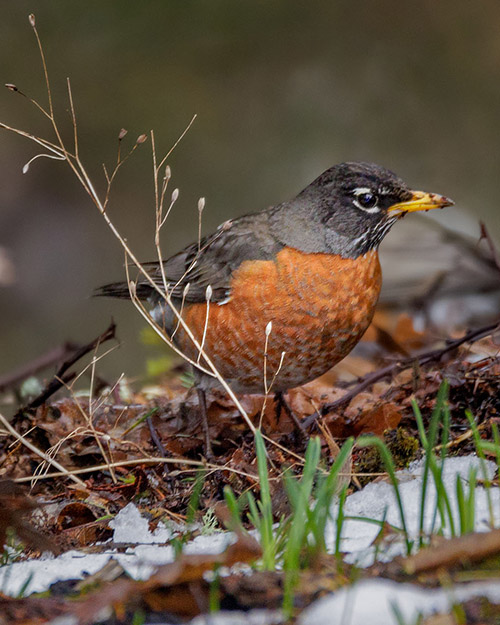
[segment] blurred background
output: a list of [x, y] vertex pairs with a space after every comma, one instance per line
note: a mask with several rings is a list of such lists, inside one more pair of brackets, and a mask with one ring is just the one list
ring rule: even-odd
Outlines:
[[[325, 169], [343, 160], [370, 160], [392, 168], [412, 186], [452, 196], [457, 206], [434, 216], [446, 227], [467, 235], [467, 244], [443, 232], [436, 222], [412, 217], [396, 227], [382, 246], [386, 301], [408, 303], [434, 287], [434, 277], [448, 274], [448, 305], [435, 313], [437, 323], [458, 310], [456, 297], [468, 295], [479, 318], [497, 313], [498, 296], [483, 301], [476, 291], [494, 293], [499, 279], [491, 263], [477, 251], [478, 219], [484, 220], [493, 236], [500, 240], [499, 198], [500, 194], [500, 3], [496, 0], [478, 2], [373, 0], [368, 2], [270, 0], [260, 1], [184, 0], [116, 1], [18, 0], [3, 5], [0, 26], [0, 83], [15, 83], [22, 91], [46, 104], [37, 46], [26, 16], [34, 10], [50, 70], [57, 116], [71, 138], [65, 87], [66, 76], [71, 77], [80, 133], [81, 154], [97, 184], [103, 190], [102, 162], [113, 165], [120, 128], [129, 129], [130, 146], [138, 135], [154, 128], [160, 153], [169, 149], [195, 114], [199, 117], [169, 160], [173, 175], [170, 188], [180, 187], [180, 197], [164, 231], [164, 252], [173, 253], [197, 237], [197, 199], [207, 197], [203, 226], [205, 233], [226, 219], [291, 198]], [[139, 342], [142, 320], [128, 303], [89, 297], [95, 287], [123, 277], [123, 253], [65, 164], [47, 159], [37, 159], [25, 176], [21, 168], [38, 151], [26, 139], [0, 132], [0, 374], [8, 372], [66, 340], [86, 342], [104, 330], [113, 315], [123, 345], [100, 363], [100, 370], [110, 376], [143, 374], [149, 349]], [[153, 259], [154, 207], [150, 145], [147, 141], [126, 165], [114, 186], [110, 214], [141, 259]], [[0, 121], [50, 137], [46, 120], [22, 97], [5, 89], [0, 94]]]

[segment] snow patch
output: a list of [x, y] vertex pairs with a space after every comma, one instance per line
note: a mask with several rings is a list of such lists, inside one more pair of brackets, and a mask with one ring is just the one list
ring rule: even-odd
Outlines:
[[379, 579], [380, 580], [365, 580], [340, 590], [317, 601], [304, 611], [298, 619], [298, 625], [330, 625], [334, 623], [343, 623], [350, 625], [399, 625], [394, 610], [394, 605], [399, 609], [405, 623], [415, 623], [419, 615], [426, 617], [436, 613], [447, 613], [456, 601], [462, 601], [481, 596], [487, 597], [492, 601], [500, 602], [500, 585], [495, 582], [469, 584], [451, 589], [424, 589], [414, 585]]
[[[360, 517], [381, 520], [385, 517], [387, 522], [397, 527], [402, 527], [401, 517], [392, 484], [384, 481], [370, 483], [361, 490], [347, 497], [344, 507], [344, 516]], [[457, 476], [464, 482], [464, 491], [468, 492], [471, 470], [475, 471], [478, 478], [492, 479], [496, 471], [496, 464], [490, 461], [482, 461], [475, 455], [445, 459], [442, 477], [449, 499], [455, 522], [455, 528], [459, 528], [459, 519], [456, 486]], [[375, 555], [375, 550], [372, 544], [380, 529], [379, 525], [360, 520], [345, 520], [342, 533], [341, 550], [348, 554], [346, 561], [363, 567], [372, 565]], [[418, 539], [419, 532], [422, 480], [424, 460], [411, 464], [408, 469], [397, 473], [400, 494], [410, 539]], [[500, 525], [500, 490], [496, 487], [490, 487], [489, 492], [481, 486], [475, 488], [475, 531], [486, 531], [490, 530], [490, 505], [495, 527]], [[425, 502], [424, 531], [430, 533], [432, 526], [436, 532], [440, 526], [439, 515], [435, 515], [436, 491], [432, 476], [429, 476]], [[391, 561], [395, 556], [405, 554], [404, 539], [395, 537], [391, 544], [386, 543], [377, 556], [381, 561]], [[326, 541], [330, 551], [334, 550], [336, 526], [335, 522], [329, 522], [326, 531]], [[334, 503], [333, 518], [337, 516], [337, 504]], [[449, 528], [443, 532], [446, 536], [450, 536]]]
[[[72, 550], [56, 558], [45, 555], [41, 559], [14, 563], [0, 568], [0, 591], [16, 597], [29, 579], [25, 594], [44, 591], [57, 581], [82, 578], [98, 571], [111, 559], [116, 560], [129, 575], [136, 579], [147, 579], [158, 566], [174, 561], [174, 549], [166, 543], [175, 535], [172, 530], [162, 526], [151, 532], [147, 519], [142, 516], [136, 506], [130, 503], [110, 523], [114, 531], [114, 542], [132, 545], [122, 554], [111, 548], [102, 554], [86, 554]], [[481, 595], [500, 602], [500, 585], [489, 582], [456, 586], [449, 590], [431, 589], [379, 579], [362, 581], [319, 600], [304, 611], [299, 620], [300, 625], [329, 625], [334, 621], [352, 625], [391, 625], [397, 623], [392, 606], [396, 603], [407, 622], [413, 622], [419, 611], [425, 615], [448, 610], [452, 602]], [[380, 519], [385, 518], [391, 524], [402, 526], [393, 488], [389, 483], [380, 480], [345, 498], [344, 515]], [[379, 526], [360, 520], [346, 520], [342, 531], [342, 550], [348, 553], [347, 559], [365, 567], [373, 561], [374, 549], [371, 545], [379, 530]], [[457, 521], [456, 478], [462, 478], [466, 492], [471, 469], [476, 471], [478, 477], [492, 478], [496, 470], [495, 463], [487, 461], [483, 463], [475, 456], [446, 458], [442, 477]], [[423, 465], [421, 461], [397, 473], [409, 534], [415, 539], [418, 535]], [[280, 611], [254, 610], [248, 613], [228, 612], [194, 619], [190, 625], [240, 625], [273, 625], [280, 622]], [[486, 489], [478, 485], [475, 492], [476, 531], [488, 531], [492, 515], [495, 527], [500, 525], [500, 491], [498, 487], [490, 487], [488, 496]], [[200, 535], [185, 545], [184, 554], [214, 554], [222, 552], [235, 537], [229, 532], [216, 532], [208, 536]], [[424, 526], [428, 531], [436, 522], [435, 507], [436, 493], [431, 476], [427, 488]], [[387, 560], [404, 552], [404, 544], [400, 537], [395, 537], [393, 542], [384, 545], [377, 557]], [[332, 521], [327, 528], [327, 545], [333, 550], [336, 526]], [[337, 503], [332, 511], [334, 518], [337, 513]]]

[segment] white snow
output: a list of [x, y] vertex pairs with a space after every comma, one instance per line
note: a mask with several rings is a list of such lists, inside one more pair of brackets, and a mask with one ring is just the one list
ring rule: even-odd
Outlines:
[[190, 621], [189, 625], [278, 625], [286, 621], [281, 611], [275, 610], [252, 610], [248, 612], [236, 611], [222, 611], [215, 614], [205, 615], [201, 615]]
[[[130, 547], [123, 553], [118, 553], [113, 547], [101, 554], [87, 554], [73, 549], [55, 558], [50, 554], [44, 554], [40, 559], [17, 562], [0, 568], [0, 591], [7, 595], [18, 596], [23, 586], [25, 596], [34, 592], [41, 592], [48, 589], [54, 582], [73, 579], [81, 579], [98, 571], [111, 559], [116, 560], [133, 579], [146, 579], [153, 573], [157, 566], [173, 562], [175, 554], [172, 546], [163, 544], [172, 538], [173, 532], [165, 527], [158, 527], [154, 532], [150, 532], [148, 521], [140, 513], [135, 504], [129, 503], [110, 522], [110, 526], [114, 529], [113, 542], [120, 543], [130, 543], [137, 546]], [[199, 535], [185, 546], [184, 553], [211, 554], [221, 553], [234, 538], [232, 534], [225, 532], [219, 532], [209, 536]]]
[[43, 555], [40, 559], [17, 562], [0, 568], [0, 589], [2, 593], [13, 596], [19, 596], [21, 589], [25, 586], [24, 595], [28, 595], [34, 592], [41, 592], [47, 590], [51, 584], [62, 580], [81, 579], [87, 574], [95, 573], [105, 566], [112, 555], [108, 553], [100, 554], [85, 554], [74, 549], [54, 558], [50, 555]]
[[419, 614], [427, 616], [437, 613], [446, 613], [456, 601], [464, 601], [477, 596], [484, 596], [493, 601], [500, 602], [500, 585], [496, 582], [492, 582], [469, 584], [451, 589], [424, 589], [415, 585], [399, 583], [383, 579], [375, 579], [362, 581], [323, 598], [314, 603], [301, 614], [298, 620], [299, 625], [331, 625], [336, 622], [346, 625], [397, 625], [398, 621], [394, 611], [394, 605], [399, 609], [405, 623], [415, 623]]
[[[387, 522], [398, 527], [402, 527], [399, 509], [397, 505], [394, 490], [390, 483], [383, 481], [370, 483], [361, 490], [347, 497], [344, 508], [344, 516], [355, 516], [381, 520], [385, 517]], [[456, 492], [457, 475], [461, 477], [467, 494], [471, 469], [476, 469], [477, 479], [486, 477], [490, 479], [496, 474], [496, 464], [490, 461], [481, 462], [479, 458], [473, 455], [446, 459], [442, 476], [454, 515], [455, 527], [459, 527], [459, 520]], [[372, 544], [379, 531], [379, 526], [365, 521], [347, 520], [344, 524], [342, 534], [341, 550], [349, 554], [346, 561], [363, 566], [368, 566], [373, 563], [374, 551]], [[423, 461], [411, 464], [408, 470], [398, 472], [399, 490], [402, 501], [408, 532], [411, 538], [416, 539], [419, 534]], [[484, 487], [478, 486], [475, 491], [475, 531], [487, 531], [490, 527], [489, 501], [491, 502], [494, 524], [500, 526], [500, 490], [496, 487], [489, 488], [489, 495]], [[439, 517], [435, 517], [436, 490], [431, 476], [427, 488], [424, 521], [424, 531], [430, 531], [434, 520], [434, 531], [440, 528]], [[377, 555], [380, 560], [387, 561], [405, 553], [405, 545], [402, 539], [393, 538]], [[333, 551], [335, 538], [335, 523], [330, 523], [327, 528], [326, 538], [329, 549]], [[444, 527], [444, 536], [450, 536], [449, 528]]]
[[149, 529], [149, 525], [147, 519], [143, 517], [137, 508], [132, 502], [123, 508], [109, 524], [114, 531], [113, 538], [114, 542], [121, 543], [149, 543], [162, 542], [154, 538]]
[[[147, 579], [158, 565], [173, 562], [174, 548], [168, 544], [175, 532], [162, 525], [151, 533], [147, 518], [142, 516], [134, 503], [129, 503], [109, 524], [114, 530], [113, 542], [131, 544], [124, 553], [119, 553], [112, 545], [102, 554], [87, 554], [73, 550], [55, 558], [46, 554], [41, 559], [14, 563], [0, 568], [0, 590], [5, 594], [16, 596], [29, 579], [25, 594], [47, 590], [50, 585], [59, 580], [78, 579], [98, 571], [111, 559], [116, 560], [130, 576], [136, 579]], [[426, 615], [439, 610], [446, 610], [453, 600], [464, 599], [480, 594], [500, 602], [500, 585], [488, 583], [456, 586], [451, 590], [425, 589], [409, 584], [401, 584], [388, 580], [379, 579], [362, 581], [319, 600], [304, 611], [299, 620], [300, 625], [320, 625], [341, 622], [345, 625], [372, 625], [397, 623], [392, 606], [397, 604], [406, 621], [412, 623], [419, 611]], [[355, 516], [381, 520], [385, 517], [388, 522], [400, 528], [401, 520], [392, 485], [384, 481], [371, 483], [361, 490], [346, 498], [344, 512], [345, 516]], [[370, 565], [374, 557], [373, 541], [379, 532], [379, 526], [360, 520], [346, 520], [343, 527], [341, 549], [348, 554], [347, 559], [362, 566]], [[481, 463], [476, 456], [446, 458], [442, 475], [458, 527], [458, 508], [456, 498], [456, 478], [460, 476], [467, 494], [471, 468], [476, 470], [478, 478], [495, 476], [496, 465], [492, 462]], [[398, 477], [408, 531], [412, 538], [418, 538], [423, 463], [419, 462], [398, 473]], [[493, 525], [500, 526], [500, 489], [492, 486], [488, 493], [481, 485], [475, 489], [475, 530], [486, 531]], [[229, 532], [217, 532], [206, 536], [201, 534], [184, 546], [184, 553], [208, 554], [221, 553], [235, 537]], [[257, 610], [247, 613], [220, 613], [209, 618], [214, 625], [233, 623], [269, 625], [280, 621], [276, 611]], [[428, 531], [434, 522], [435, 530], [440, 526], [434, 511], [436, 493], [431, 476], [427, 488], [424, 526]], [[388, 560], [405, 552], [404, 540], [395, 535], [379, 549], [378, 558]], [[327, 543], [331, 551], [335, 547], [335, 525], [332, 521], [327, 528]], [[203, 616], [192, 621], [192, 625], [206, 623]], [[449, 536], [449, 528], [445, 528], [444, 534]]]

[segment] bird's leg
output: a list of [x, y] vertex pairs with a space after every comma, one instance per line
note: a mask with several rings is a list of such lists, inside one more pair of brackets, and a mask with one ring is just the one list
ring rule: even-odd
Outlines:
[[211, 445], [209, 430], [207, 409], [206, 398], [206, 394], [204, 389], [197, 387], [197, 392], [201, 417], [202, 429], [204, 436], [204, 447], [205, 457], [209, 460], [213, 458], [213, 453]]
[[274, 398], [276, 405], [276, 418], [278, 423], [283, 408], [288, 415], [289, 415], [293, 422], [298, 432], [302, 435], [304, 435], [304, 428], [301, 422], [293, 411], [284, 397], [284, 393], [281, 391], [277, 391], [279, 392], [275, 392]]

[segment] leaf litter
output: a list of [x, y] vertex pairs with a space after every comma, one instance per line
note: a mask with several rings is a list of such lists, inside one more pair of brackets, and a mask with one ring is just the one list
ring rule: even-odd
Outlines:
[[[83, 582], [60, 582], [52, 587], [50, 600], [33, 596], [22, 599], [2, 598], [11, 622], [46, 622], [60, 614], [72, 614], [80, 623], [91, 622], [83, 613], [97, 615], [98, 607], [112, 609], [118, 622], [126, 622], [137, 609], [147, 614], [168, 613], [186, 621], [209, 610], [213, 589], [206, 572], [232, 564], [236, 553], [240, 562], [251, 563], [260, 555], [255, 540], [248, 549], [248, 535], [238, 537], [234, 551], [203, 556], [185, 553], [176, 560], [172, 542], [203, 541], [208, 517], [216, 530], [224, 528], [223, 487], [230, 486], [237, 496], [259, 489], [253, 437], [231, 401], [222, 392], [214, 391], [207, 396], [208, 418], [215, 459], [207, 463], [203, 457], [203, 438], [195, 392], [184, 387], [177, 375], [166, 373], [159, 383], [131, 393], [128, 384], [108, 385], [102, 384], [89, 396], [70, 387], [17, 413], [12, 422], [14, 429], [84, 482], [84, 488], [62, 476], [50, 478], [55, 469], [12, 436], [2, 438], [0, 450], [0, 476], [15, 488], [19, 510], [10, 498], [0, 516], [0, 532], [12, 528], [26, 547], [19, 559], [33, 558], [50, 548], [57, 552], [104, 555], [93, 572], [88, 570], [84, 593], [76, 587]], [[286, 394], [287, 409], [279, 410], [271, 397], [243, 396], [240, 403], [267, 436], [271, 493], [275, 519], [288, 512], [288, 503], [281, 479], [285, 466], [299, 474], [308, 436], [321, 435], [323, 456], [331, 463], [345, 437], [371, 433], [383, 438], [390, 448], [397, 467], [403, 468], [420, 456], [417, 428], [410, 402], [415, 398], [427, 423], [441, 382], [446, 379], [450, 385], [449, 403], [452, 416], [449, 445], [454, 454], [470, 454], [476, 449], [465, 410], [471, 411], [483, 437], [492, 438], [492, 424], [498, 423], [500, 403], [498, 388], [500, 368], [498, 327], [448, 350], [449, 343], [417, 329], [407, 315], [392, 315], [385, 311], [378, 313], [364, 340], [348, 358], [322, 378]], [[143, 564], [149, 579], [135, 582], [122, 566], [109, 581], [99, 580], [99, 570], [109, 565], [111, 551], [126, 558], [127, 550], [134, 550], [134, 541], [116, 541], [115, 519], [132, 503], [138, 515], [133, 530], [141, 518], [151, 535], [161, 531], [172, 562], [156, 570]], [[283, 594], [283, 573], [259, 571], [221, 575], [217, 588], [218, 606], [228, 609], [280, 608]], [[349, 581], [349, 564], [340, 569], [334, 557], [326, 556], [313, 573], [304, 572], [296, 600], [298, 611]], [[385, 473], [379, 457], [365, 449], [355, 449], [351, 462], [355, 474], [351, 490]], [[408, 564], [393, 564], [391, 568], [368, 568], [363, 576], [381, 575], [398, 580], [403, 569], [408, 580]], [[200, 470], [204, 476], [193, 519], [196, 523], [186, 528], [185, 524]], [[33, 514], [33, 504], [24, 502], [27, 492], [24, 480], [31, 488], [31, 497], [42, 504]], [[384, 367], [390, 372], [363, 388], [364, 382]], [[353, 397], [330, 411], [323, 408], [341, 400], [350, 391]], [[437, 355], [422, 363], [414, 356], [435, 350]], [[290, 417], [289, 410], [309, 427], [300, 430]], [[39, 601], [45, 601], [47, 617], [37, 608]], [[67, 600], [79, 598], [76, 612]], [[444, 548], [456, 554], [456, 545]]]

